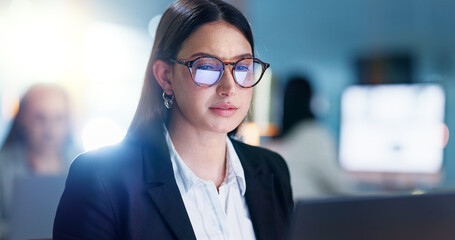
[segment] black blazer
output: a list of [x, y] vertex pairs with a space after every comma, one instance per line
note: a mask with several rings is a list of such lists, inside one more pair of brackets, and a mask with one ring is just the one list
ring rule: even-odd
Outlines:
[[[154, 123], [154, 126], [134, 134], [130, 134], [122, 144], [82, 154], [76, 158], [71, 166], [65, 189], [59, 204], [54, 224], [53, 236], [54, 240], [65, 239], [136, 239], [140, 240], [151, 239], [196, 239], [173, 173], [169, 152], [164, 137], [162, 125]], [[287, 221], [293, 207], [293, 203], [288, 169], [283, 159], [276, 153], [257, 147], [253, 147], [233, 140], [233, 145], [244, 169], [246, 184], [245, 197], [257, 239], [283, 239]]]

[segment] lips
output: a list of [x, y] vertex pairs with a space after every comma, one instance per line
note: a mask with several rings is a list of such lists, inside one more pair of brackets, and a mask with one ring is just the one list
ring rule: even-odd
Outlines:
[[226, 117], [232, 116], [238, 109], [239, 108], [230, 103], [221, 103], [210, 107], [209, 109], [214, 113], [217, 115], [221, 116]]

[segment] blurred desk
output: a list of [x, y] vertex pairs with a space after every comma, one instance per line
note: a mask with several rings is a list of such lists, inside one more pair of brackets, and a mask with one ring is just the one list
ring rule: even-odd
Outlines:
[[402, 173], [380, 172], [348, 172], [349, 176], [360, 185], [369, 185], [382, 190], [387, 191], [411, 190], [422, 189], [428, 189], [437, 187], [441, 183], [442, 177], [442, 173], [428, 174]]

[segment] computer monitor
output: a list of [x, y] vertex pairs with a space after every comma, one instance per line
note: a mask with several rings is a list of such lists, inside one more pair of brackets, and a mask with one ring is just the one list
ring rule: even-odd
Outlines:
[[30, 176], [17, 178], [14, 183], [11, 213], [11, 240], [36, 239], [48, 239], [52, 237], [53, 224], [58, 204], [65, 185], [66, 176], [62, 175], [60, 176]]
[[297, 203], [291, 222], [287, 238], [289, 240], [366, 240], [426, 240], [430, 239], [445, 240], [454, 239], [455, 235], [455, 192], [445, 192], [417, 195], [351, 197], [311, 200], [304, 200]]
[[401, 173], [433, 174], [440, 171], [443, 160], [443, 146], [444, 138], [443, 125], [445, 113], [445, 94], [443, 88], [436, 84], [390, 84], [386, 85], [361, 85], [348, 87], [342, 94], [341, 103], [341, 118], [339, 152], [340, 165], [346, 170], [356, 172], [378, 172]]

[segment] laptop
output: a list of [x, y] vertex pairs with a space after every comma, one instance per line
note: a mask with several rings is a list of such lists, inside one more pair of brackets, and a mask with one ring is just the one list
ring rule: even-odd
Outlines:
[[53, 224], [57, 207], [64, 188], [66, 176], [52, 176], [40, 177], [36, 176], [17, 178], [14, 184], [11, 208], [11, 240], [36, 239], [43, 239], [52, 237]]
[[292, 240], [379, 240], [443, 240], [455, 239], [455, 192], [443, 192], [418, 195], [382, 196], [360, 197], [349, 197], [334, 199], [299, 201], [296, 205], [295, 211], [292, 217], [287, 239]]

